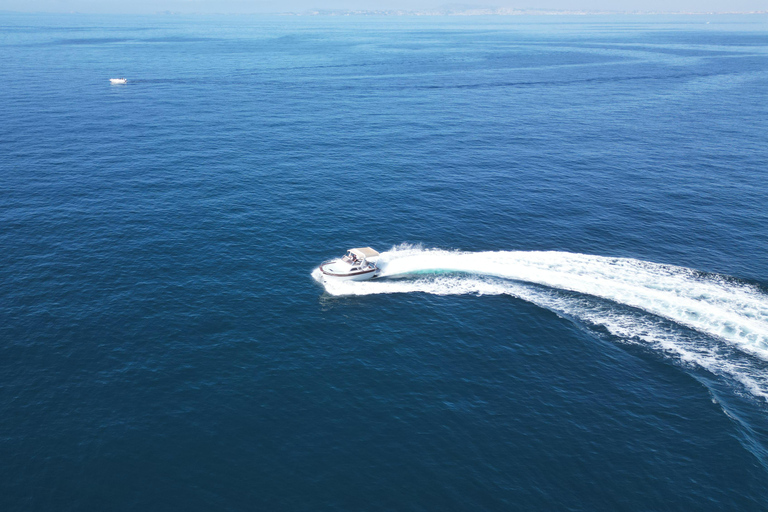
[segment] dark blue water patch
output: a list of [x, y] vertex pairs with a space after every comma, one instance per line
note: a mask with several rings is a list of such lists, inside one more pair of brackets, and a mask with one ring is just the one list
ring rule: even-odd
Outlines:
[[[701, 48], [693, 47], [684, 47], [678, 48], [661, 46], [659, 45], [638, 43], [620, 44], [614, 44], [594, 42], [575, 42], [567, 46], [561, 42], [548, 42], [546, 43], [538, 43], [543, 46], [564, 47], [571, 47], [575, 49], [586, 49], [607, 50], [613, 52], [639, 52], [652, 54], [671, 55], [685, 57], [700, 57], [713, 58], [721, 56], [724, 57], [732, 57], [744, 55], [744, 51], [737, 51], [727, 47], [718, 49], [714, 47]], [[755, 48], [759, 48], [758, 44]]]
[[67, 39], [63, 39], [53, 42], [52, 44], [57, 46], [60, 45], [97, 45], [117, 43], [122, 43], [130, 41], [129, 39], [119, 38], [115, 38], [103, 37], [101, 38], [87, 38]]
[[88, 38], [60, 39], [48, 42], [38, 43], [34, 45], [45, 46], [89, 45], [98, 45], [121, 44], [126, 43], [130, 44], [155, 43], [181, 43], [212, 42], [211, 38], [197, 37], [169, 36], [166, 37], [132, 38], [120, 38], [100, 37]]
[[641, 76], [634, 76], [603, 78], [587, 78], [578, 80], [534, 82], [517, 82], [497, 83], [475, 84], [461, 84], [444, 86], [434, 85], [427, 85], [420, 87], [425, 89], [448, 88], [468, 88], [499, 87], [507, 88], [530, 87], [553, 86], [564, 86], [573, 85], [577, 82], [586, 83], [600, 83], [608, 81], [612, 82], [621, 81], [654, 80], [684, 79], [705, 78], [719, 76], [725, 76], [725, 74], [699, 74], [679, 75], [668, 76], [655, 76], [651, 75]]

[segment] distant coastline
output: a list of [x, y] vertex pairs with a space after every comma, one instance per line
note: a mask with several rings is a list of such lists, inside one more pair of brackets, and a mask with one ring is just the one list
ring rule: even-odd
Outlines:
[[425, 10], [312, 10], [298, 13], [294, 12], [278, 13], [282, 15], [309, 16], [510, 16], [531, 15], [550, 16], [565, 15], [569, 16], [580, 15], [719, 15], [752, 14], [768, 14], [768, 10], [758, 11], [618, 11], [596, 10], [563, 10], [529, 9], [491, 8], [467, 9], [455, 10], [447, 9]]
[[170, 16], [183, 15], [231, 15], [236, 16], [267, 15], [290, 16], [447, 16], [569, 16], [644, 15], [648, 16], [659, 15], [768, 15], [768, 10], [752, 11], [620, 11], [598, 10], [566, 10], [532, 9], [488, 8], [481, 9], [454, 9], [412, 10], [393, 9], [389, 10], [315, 10], [279, 12], [228, 12], [172, 11], [168, 10], [140, 13], [136, 12], [116, 13], [72, 11], [44, 11], [0, 10], [0, 14], [66, 14], [75, 15], [104, 14], [125, 15], [129, 14], [144, 15], [166, 15]]

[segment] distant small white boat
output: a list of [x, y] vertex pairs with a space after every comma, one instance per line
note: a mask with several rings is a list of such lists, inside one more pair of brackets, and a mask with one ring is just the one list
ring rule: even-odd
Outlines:
[[127, 83], [127, 79], [125, 78], [110, 78], [111, 85], [112, 84], [125, 84]]

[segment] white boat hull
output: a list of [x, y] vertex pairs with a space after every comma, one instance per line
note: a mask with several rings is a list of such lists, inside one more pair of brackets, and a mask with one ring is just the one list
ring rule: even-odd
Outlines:
[[112, 78], [114, 79], [110, 79], [111, 84], [125, 84], [127, 83], [127, 79], [121, 78]]
[[367, 269], [363, 271], [351, 272], [345, 272], [333, 269], [333, 262], [321, 264], [320, 269], [323, 280], [344, 281], [363, 281], [372, 279], [378, 276], [381, 270], [377, 268]]

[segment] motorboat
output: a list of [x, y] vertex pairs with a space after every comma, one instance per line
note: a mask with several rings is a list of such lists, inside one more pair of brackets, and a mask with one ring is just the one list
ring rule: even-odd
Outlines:
[[357, 248], [349, 249], [343, 257], [321, 263], [319, 269], [324, 280], [359, 281], [368, 280], [379, 276], [380, 270], [377, 265], [380, 254], [370, 247]]
[[125, 84], [127, 83], [127, 79], [125, 78], [111, 78], [109, 79], [112, 85], [113, 84]]

